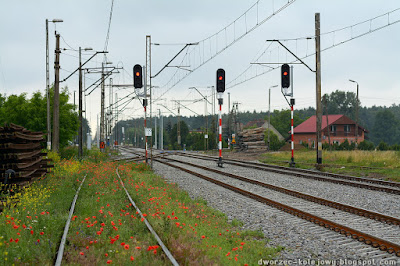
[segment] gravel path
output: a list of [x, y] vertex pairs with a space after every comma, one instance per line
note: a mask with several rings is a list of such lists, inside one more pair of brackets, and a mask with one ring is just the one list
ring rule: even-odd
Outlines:
[[[267, 245], [286, 247], [280, 254], [280, 259], [349, 259], [353, 260], [360, 259], [374, 259], [376, 263], [378, 260], [388, 258], [393, 256], [318, 226], [306, 221], [247, 198], [231, 191], [217, 186], [199, 178], [159, 163], [153, 163], [155, 172], [171, 182], [176, 183], [182, 188], [187, 191], [192, 198], [200, 197], [206, 200], [209, 205], [227, 214], [229, 220], [236, 218], [243, 222], [246, 229], [261, 230], [269, 241]], [[230, 172], [250, 178], [295, 190], [299, 190], [305, 193], [358, 206], [367, 206], [366, 209], [389, 214], [386, 210], [393, 210], [389, 215], [400, 217], [399, 197], [375, 201], [369, 193], [360, 192], [358, 188], [349, 188], [344, 186], [319, 182], [298, 178], [289, 177], [282, 175], [256, 170], [244, 169], [237, 167], [225, 165], [224, 169]], [[215, 162], [201, 161], [204, 166], [211, 165], [215, 166]], [[194, 163], [199, 162], [199, 159], [187, 159]], [[397, 204], [391, 207], [387, 206], [393, 203]], [[360, 248], [364, 249], [360, 255]], [[353, 200], [349, 203], [348, 198]], [[382, 193], [375, 192], [381, 196]], [[359, 200], [364, 203], [359, 204]], [[254, 258], [258, 260], [263, 258]]]

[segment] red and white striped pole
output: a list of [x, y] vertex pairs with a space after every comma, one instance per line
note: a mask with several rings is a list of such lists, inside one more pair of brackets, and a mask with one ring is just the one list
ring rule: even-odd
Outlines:
[[219, 107], [219, 141], [218, 145], [219, 151], [219, 158], [217, 163], [218, 167], [223, 167], [222, 154], [222, 110], [223, 98], [223, 94], [225, 90], [225, 70], [221, 68], [217, 70], [217, 77], [216, 81], [217, 95]]
[[292, 97], [290, 100], [291, 112], [291, 161], [290, 165], [291, 167], [295, 167], [294, 156], [294, 119], [293, 121], [294, 113], [294, 107], [295, 101]]
[[220, 101], [219, 108], [219, 145], [218, 143], [219, 151], [219, 157], [218, 166], [222, 167], [222, 105]]

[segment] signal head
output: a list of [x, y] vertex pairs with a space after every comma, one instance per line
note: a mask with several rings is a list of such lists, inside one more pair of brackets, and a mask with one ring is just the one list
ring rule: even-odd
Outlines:
[[283, 64], [281, 68], [281, 82], [282, 88], [289, 88], [290, 86], [290, 66], [287, 64]]
[[219, 92], [223, 93], [225, 90], [225, 70], [223, 69], [218, 69], [217, 72], [217, 79], [216, 83], [217, 92]]
[[133, 69], [134, 73], [134, 87], [137, 88], [141, 88], [143, 87], [142, 74], [142, 66], [138, 64], [136, 64]]

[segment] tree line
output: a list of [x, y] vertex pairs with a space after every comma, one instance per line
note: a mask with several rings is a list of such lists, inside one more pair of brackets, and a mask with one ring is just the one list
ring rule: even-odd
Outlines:
[[[217, 116], [210, 117], [198, 116], [180, 117], [180, 125], [181, 145], [178, 145], [177, 128], [178, 117], [170, 116], [164, 117], [164, 147], [171, 149], [180, 149], [184, 147], [195, 150], [212, 149], [217, 148]], [[359, 101], [359, 124], [370, 132], [366, 135], [369, 139], [361, 147], [368, 149], [374, 148], [385, 149], [392, 149], [400, 145], [400, 105], [363, 107]], [[8, 95], [0, 94], [0, 125], [7, 123], [14, 123], [33, 131], [40, 131], [47, 134], [46, 96], [40, 92], [35, 92], [30, 99], [26, 93], [18, 95]], [[63, 88], [60, 94], [60, 144], [62, 148], [75, 142], [79, 125], [77, 107], [68, 103], [70, 96], [67, 88]], [[355, 93], [338, 90], [324, 96], [323, 107], [324, 114], [343, 114], [354, 120], [356, 119], [355, 110], [357, 102]], [[143, 118], [118, 122], [117, 128], [118, 134], [118, 140], [120, 144], [124, 138], [126, 142], [143, 146], [142, 137], [144, 139]], [[255, 111], [239, 112], [234, 120], [232, 114], [223, 114], [223, 133], [224, 147], [227, 146], [228, 133], [235, 133], [232, 121], [236, 120], [242, 124], [261, 119], [267, 120], [268, 112], [259, 112]], [[271, 114], [271, 123], [285, 138], [289, 136], [290, 126], [290, 109], [274, 110]], [[310, 107], [297, 110], [295, 107], [294, 120], [295, 127], [316, 113], [315, 109]], [[84, 133], [92, 131], [84, 118]], [[153, 120], [153, 135], [152, 140], [155, 144], [155, 129]], [[53, 96], [53, 87], [50, 91], [51, 103]], [[208, 127], [208, 139], [204, 138]], [[122, 127], [125, 127], [125, 136], [122, 133]], [[160, 133], [158, 128], [158, 143]], [[208, 119], [208, 125], [205, 124]]]
[[[396, 149], [400, 143], [400, 105], [382, 106], [363, 107], [359, 101], [359, 114], [358, 121], [359, 125], [368, 130], [367, 139], [359, 148], [364, 149]], [[323, 115], [343, 114], [356, 121], [356, 113], [357, 99], [355, 93], [342, 91], [338, 90], [323, 96]], [[206, 118], [203, 116], [184, 116], [180, 118], [185, 127], [187, 126], [187, 131], [181, 131], [182, 140], [187, 140], [187, 148], [191, 147], [199, 151], [204, 145], [204, 139], [195, 137], [194, 131], [204, 131], [206, 124]], [[290, 108], [280, 110], [274, 110], [271, 114], [271, 123], [284, 138], [288, 138], [291, 124], [291, 119]], [[176, 148], [176, 129], [177, 117], [169, 116], [164, 118], [165, 129], [164, 140], [164, 147]], [[238, 112], [236, 120], [243, 124], [247, 124], [248, 122], [262, 119], [267, 121], [268, 117], [268, 112], [259, 112], [255, 111]], [[294, 125], [295, 127], [303, 122], [315, 114], [315, 109], [311, 107], [300, 109], [295, 108], [294, 117]], [[214, 148], [217, 146], [215, 139], [217, 127], [217, 116], [207, 118], [209, 122], [209, 148]], [[224, 126], [223, 137], [224, 141], [228, 139], [228, 131], [234, 133], [233, 119], [232, 114], [224, 114], [222, 118]], [[135, 125], [143, 125], [143, 119], [135, 119], [128, 121], [119, 121], [121, 126], [128, 124]], [[334, 149], [352, 149], [352, 145], [332, 145]], [[137, 136], [143, 129], [138, 127], [136, 131]], [[229, 131], [227, 124], [230, 120]], [[276, 144], [282, 146], [284, 143]]]
[[[19, 95], [12, 94], [8, 96], [4, 94], [0, 94], [0, 126], [6, 123], [13, 123], [24, 127], [29, 130], [43, 132], [47, 138], [47, 103], [46, 94], [39, 91], [36, 91], [29, 99], [27, 93], [23, 93]], [[68, 103], [70, 96], [67, 88], [63, 88], [60, 92], [60, 147], [64, 147], [73, 144], [77, 138], [79, 124], [77, 107], [72, 104]], [[53, 87], [50, 90], [50, 112], [52, 118], [53, 108]], [[90, 128], [86, 120], [84, 118], [83, 127], [83, 133], [91, 132]], [[86, 142], [86, 138], [84, 138], [84, 142]]]

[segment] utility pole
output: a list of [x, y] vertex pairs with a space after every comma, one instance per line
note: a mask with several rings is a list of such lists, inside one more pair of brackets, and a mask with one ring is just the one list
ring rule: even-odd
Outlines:
[[178, 145], [181, 145], [181, 141], [180, 128], [180, 105], [179, 101], [177, 101], [178, 105], [178, 113], [177, 122], [178, 120], [177, 125], [177, 139]]
[[83, 106], [82, 99], [82, 71], [81, 52], [81, 47], [79, 47], [79, 124], [78, 142], [79, 144], [78, 156], [81, 160], [82, 159], [83, 153], [83, 123], [82, 110]]
[[163, 150], [163, 117], [160, 109], [159, 108], [160, 122], [160, 150]]
[[154, 118], [155, 124], [155, 149], [157, 149], [158, 148], [157, 143], [157, 114]]
[[108, 133], [110, 140], [110, 145], [112, 145], [113, 141], [111, 137], [112, 135], [113, 116], [113, 85], [112, 87], [113, 80], [111, 77], [109, 80], [109, 87], [110, 85], [109, 92], [109, 107], [110, 117]]
[[355, 144], [357, 150], [358, 147], [358, 130], [359, 132], [358, 126], [359, 110], [359, 85], [357, 82], [357, 93], [356, 98], [357, 96], [356, 111], [356, 146]]
[[[50, 96], [49, 67], [49, 45], [48, 28], [48, 24], [49, 20], [47, 18], [46, 21], [46, 90], [47, 110], [47, 150], [51, 150], [51, 141], [52, 143], [51, 136], [51, 124], [50, 105]], [[55, 23], [62, 22], [64, 21], [60, 19], [53, 19], [51, 22]]]
[[359, 113], [358, 115], [359, 109], [359, 86], [358, 82], [350, 79], [349, 81], [357, 84], [356, 101], [356, 114], [355, 137], [355, 147], [357, 150], [358, 144], [358, 119]]
[[227, 126], [228, 130], [228, 146], [230, 150], [231, 147], [231, 140], [230, 127], [231, 123], [230, 114], [230, 94], [228, 91], [228, 128]]
[[321, 86], [321, 61], [320, 38], [320, 13], [315, 13], [315, 33], [316, 55], [316, 129], [317, 137], [316, 135], [317, 149], [316, 147], [317, 155], [317, 169], [321, 171], [322, 165], [321, 167], [322, 161], [322, 146], [321, 133], [322, 121]]
[[324, 102], [325, 110], [326, 119], [327, 127], [328, 138], [329, 150], [331, 151], [332, 149], [330, 135], [329, 121], [328, 116], [328, 111], [327, 104], [326, 93], [323, 98]]
[[268, 147], [267, 145], [267, 150], [270, 151], [270, 122], [271, 116], [270, 111], [271, 95], [271, 88], [279, 87], [277, 86], [279, 85], [274, 85], [269, 88], [269, 96], [268, 100], [269, 104], [268, 109], [268, 127], [267, 132], [268, 138], [267, 136], [267, 141]]
[[51, 148], [51, 125], [50, 118], [51, 120], [50, 113], [50, 101], [49, 74], [49, 52], [48, 23], [48, 19], [46, 19], [46, 89], [47, 109], [47, 150], [50, 150]]
[[[146, 70], [145, 68], [146, 76], [146, 84], [149, 88], [149, 93], [150, 103], [149, 101], [150, 107], [150, 128], [153, 128], [151, 127], [152, 119], [152, 89], [151, 78], [152, 80], [151, 71], [151, 37], [150, 35], [146, 35]], [[150, 140], [150, 147], [151, 169], [153, 166], [153, 158], [152, 154], [153, 148], [153, 138], [151, 135]]]
[[101, 107], [100, 126], [100, 143], [101, 151], [104, 152], [105, 150], [104, 139], [105, 141], [104, 134], [105, 133], [104, 130], [105, 123], [104, 110], [105, 92], [104, 79], [104, 62], [102, 62], [102, 66], [101, 83]]
[[55, 66], [54, 64], [55, 72], [54, 97], [53, 104], [53, 141], [52, 139], [53, 147], [53, 151], [58, 153], [59, 149], [59, 106], [60, 102], [59, 97], [59, 86], [60, 80], [59, 80], [60, 58], [60, 34], [56, 34], [56, 39], [55, 60]]
[[115, 109], [116, 107], [115, 111], [116, 115], [115, 128], [115, 137], [117, 142], [117, 146], [119, 146], [118, 137], [118, 100], [117, 93], [115, 93]]

